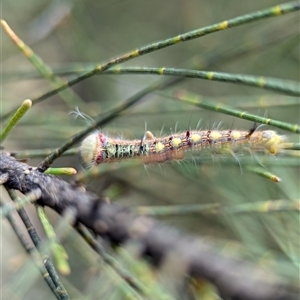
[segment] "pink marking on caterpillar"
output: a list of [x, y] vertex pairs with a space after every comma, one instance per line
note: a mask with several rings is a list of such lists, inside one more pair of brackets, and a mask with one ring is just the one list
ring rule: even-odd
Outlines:
[[148, 130], [142, 140], [127, 140], [110, 138], [98, 131], [91, 134], [83, 140], [80, 149], [80, 154], [84, 164], [90, 166], [119, 161], [124, 159], [140, 157], [146, 164], [153, 163], [162, 163], [169, 160], [178, 160], [183, 158], [186, 151], [195, 149], [212, 149], [215, 153], [222, 152], [233, 153], [240, 150], [263, 151], [270, 154], [275, 155], [283, 148], [283, 144], [286, 139], [285, 137], [272, 130], [258, 131], [252, 130], [248, 131], [232, 130], [205, 130], [201, 131], [188, 131], [163, 137], [157, 138]]

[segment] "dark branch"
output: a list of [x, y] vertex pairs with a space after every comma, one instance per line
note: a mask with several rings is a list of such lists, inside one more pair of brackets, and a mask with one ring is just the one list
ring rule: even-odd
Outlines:
[[150, 258], [152, 264], [158, 267], [162, 265], [170, 255], [175, 256], [177, 262], [182, 264], [186, 273], [196, 278], [203, 278], [207, 279], [216, 285], [223, 296], [236, 300], [279, 300], [298, 299], [297, 295], [290, 292], [291, 287], [285, 285], [274, 275], [247, 262], [222, 255], [216, 251], [213, 245], [202, 239], [189, 236], [144, 216], [136, 216], [128, 208], [108, 203], [94, 194], [83, 191], [54, 176], [44, 174], [24, 163], [19, 162], [14, 158], [1, 151], [0, 156], [0, 178], [4, 173], [7, 180], [4, 184], [7, 188], [18, 190], [25, 194], [37, 189], [41, 190], [42, 197], [37, 201], [41, 205], [47, 206], [62, 214], [67, 208], [75, 212], [75, 220], [81, 223], [111, 243], [119, 245], [134, 244], [139, 250], [141, 256]]

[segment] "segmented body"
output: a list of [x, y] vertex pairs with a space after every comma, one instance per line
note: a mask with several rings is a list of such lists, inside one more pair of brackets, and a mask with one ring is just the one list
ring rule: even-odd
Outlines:
[[83, 140], [80, 149], [81, 156], [84, 164], [89, 166], [118, 161], [128, 158], [134, 158], [138, 157], [142, 158], [145, 163], [161, 163], [169, 160], [182, 159], [186, 151], [191, 150], [198, 150], [209, 149], [216, 153], [224, 152], [233, 153], [241, 150], [262, 151], [275, 155], [280, 151], [282, 143], [285, 141], [285, 137], [271, 130], [259, 131], [252, 130], [248, 131], [232, 130], [204, 130], [200, 131], [188, 131], [167, 136], [157, 138], [148, 130], [142, 140], [134, 140], [114, 139], [109, 137], [98, 131], [93, 133]]

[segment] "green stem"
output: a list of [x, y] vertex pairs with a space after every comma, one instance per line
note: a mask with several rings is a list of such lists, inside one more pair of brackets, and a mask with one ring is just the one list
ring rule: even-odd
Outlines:
[[300, 211], [300, 204], [299, 199], [294, 201], [288, 200], [275, 200], [263, 201], [255, 203], [246, 203], [224, 206], [218, 203], [206, 204], [194, 204], [159, 206], [142, 206], [137, 208], [136, 212], [141, 215], [152, 216], [158, 217], [157, 216], [196, 214], [216, 214], [223, 213], [230, 214], [253, 213], [264, 213], [279, 212]]
[[[24, 234], [22, 229], [19, 223], [13, 215], [12, 211], [6, 215], [8, 221], [23, 247], [27, 252], [28, 253], [39, 270], [42, 276], [57, 299], [60, 300], [61, 298], [51, 277], [50, 277], [48, 272], [44, 265], [41, 257], [39, 253], [31, 244], [27, 239]], [[4, 205], [0, 198], [0, 206]]]
[[[1, 20], [1, 24], [7, 34], [16, 45], [27, 58], [40, 73], [45, 79], [49, 80], [52, 84], [53, 88], [55, 88], [65, 83], [66, 81], [55, 75], [51, 68], [27, 45], [20, 39], [4, 20]], [[62, 99], [64, 99], [67, 105], [71, 108], [80, 104], [82, 101], [75, 92], [71, 89], [61, 92]]]
[[[274, 6], [267, 9], [240, 16], [218, 23], [198, 29], [181, 34], [171, 38], [147, 45], [127, 53], [105, 63], [96, 65], [93, 70], [86, 72], [79, 76], [67, 82], [37, 98], [33, 99], [33, 103], [35, 104], [56, 94], [69, 87], [98, 73], [103, 72], [116, 65], [137, 57], [171, 46], [181, 42], [183, 42], [198, 38], [209, 34], [241, 25], [264, 19], [277, 16], [296, 11], [300, 9], [300, 5], [298, 1], [294, 1]], [[12, 113], [10, 112], [1, 117], [3, 119], [7, 118]]]
[[[51, 260], [48, 256], [44, 255], [43, 256], [43, 261], [46, 268], [50, 276], [56, 287], [58, 293], [60, 297], [60, 299], [65, 300], [69, 300], [68, 294], [61, 281], [57, 273]], [[18, 212], [19, 215], [26, 228], [31, 239], [36, 248], [38, 249], [39, 253], [41, 253], [42, 243], [40, 238], [37, 233], [24, 208], [21, 208]], [[8, 193], [13, 200], [16, 201], [20, 201], [20, 199], [17, 195], [16, 191], [12, 190], [8, 190]]]
[[34, 202], [40, 198], [41, 196], [41, 191], [38, 189], [29, 193], [21, 199], [11, 204], [9, 204], [3, 205], [0, 209], [0, 218], [6, 217], [7, 215], [16, 210], [18, 210], [24, 207], [26, 204]]
[[12, 117], [11, 119], [0, 135], [0, 143], [2, 143], [8, 135], [10, 131], [14, 128], [19, 121], [25, 114], [30, 108], [32, 105], [32, 101], [28, 99], [26, 99], [18, 109]]
[[[245, 111], [241, 111], [228, 106], [226, 106], [221, 103], [213, 103], [209, 102], [194, 94], [188, 93], [184, 91], [179, 91], [181, 92], [176, 92], [175, 96], [177, 100], [197, 106], [201, 108], [207, 109], [213, 111], [220, 112], [229, 115], [255, 122], [272, 126], [296, 133], [300, 133], [300, 128], [298, 124], [292, 124], [279, 121], [268, 118], [261, 117], [253, 114], [251, 114]], [[170, 96], [171, 99], [174, 99], [174, 97]]]
[[136, 67], [117, 68], [110, 69], [105, 72], [105, 74], [142, 74], [147, 75], [147, 74], [175, 76], [191, 78], [198, 78], [206, 80], [216, 81], [223, 82], [227, 82], [246, 85], [282, 93], [287, 95], [296, 96], [300, 96], [300, 86], [299, 82], [288, 81], [280, 79], [264, 77], [262, 76], [254, 76], [243, 74], [233, 74], [220, 72], [208, 71], [202, 71], [186, 69], [168, 68], [163, 68], [142, 67], [144, 68]]

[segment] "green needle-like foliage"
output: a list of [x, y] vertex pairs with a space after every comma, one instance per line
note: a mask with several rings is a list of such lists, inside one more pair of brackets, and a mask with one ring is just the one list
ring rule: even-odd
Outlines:
[[[1, 150], [28, 164], [19, 179], [19, 187], [31, 172], [47, 173], [47, 177], [69, 182], [75, 193], [93, 192], [108, 203], [125, 207], [144, 221], [138, 224], [139, 231], [135, 232], [135, 221], [129, 234], [134, 238], [141, 232], [147, 234], [154, 219], [167, 225], [170, 235], [160, 236], [159, 226], [155, 227], [161, 244], [167, 245], [175, 227], [181, 234], [177, 237], [189, 242], [179, 247], [189, 250], [195, 237], [214, 245], [214, 250], [223, 257], [240, 259], [269, 272], [269, 277], [297, 292], [299, 280], [300, 219], [299, 180], [300, 121], [299, 34], [299, 1], [280, 4], [273, 0], [266, 3], [233, 1], [215, 3], [210, 1], [139, 2], [67, 1], [3, 1], [1, 81]], [[207, 300], [232, 299], [232, 295], [220, 295], [218, 280], [186, 276], [189, 272], [173, 247], [161, 263], [150, 261], [164, 247], [155, 249], [157, 253], [147, 253], [147, 245], [130, 241], [125, 244], [109, 243], [110, 237], [101, 237], [78, 221], [85, 216], [75, 215], [76, 209], [86, 212], [88, 204], [83, 201], [69, 206], [59, 214], [39, 205], [44, 203], [39, 189], [21, 195], [6, 186], [14, 170], [2, 170], [0, 161], [2, 252], [3, 297], [15, 299], [162, 299]], [[268, 148], [258, 148], [231, 132], [241, 132], [251, 135], [263, 131], [276, 132], [278, 151], [273, 152]], [[202, 132], [206, 144], [177, 154], [178, 133], [187, 138], [195, 131]], [[134, 143], [140, 145], [140, 152], [158, 153], [162, 136], [170, 137], [165, 155], [128, 159], [124, 158]], [[82, 153], [81, 141], [91, 134], [97, 138], [89, 143], [91, 161], [86, 170], [79, 158]], [[108, 153], [108, 140], [115, 153], [111, 163], [96, 164]], [[228, 274], [234, 274], [235, 267], [223, 265]], [[55, 201], [59, 201], [63, 190], [56, 189]], [[100, 220], [96, 227], [105, 230], [106, 223]], [[37, 206], [43, 231], [32, 205]], [[95, 215], [101, 203], [96, 201], [93, 206]], [[152, 145], [151, 150], [144, 148], [146, 141]], [[222, 267], [217, 264], [211, 275]], [[114, 216], [118, 222], [125, 216]]]

